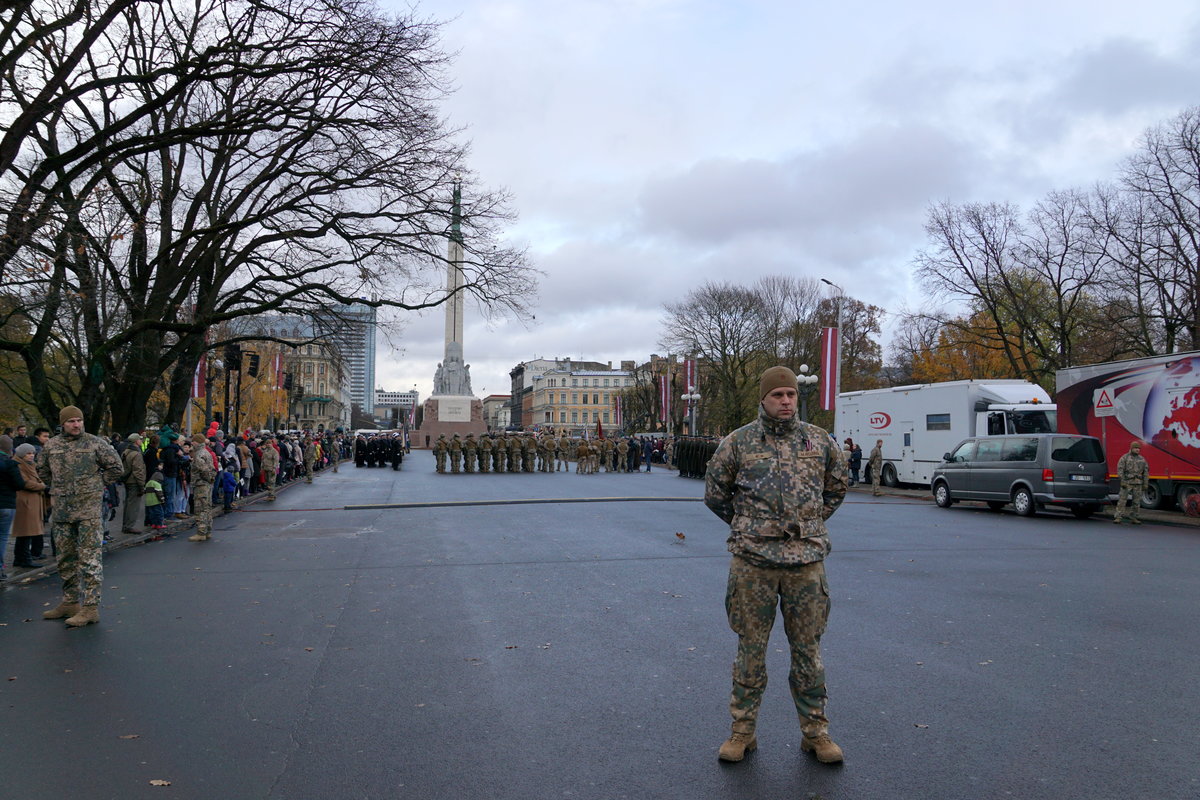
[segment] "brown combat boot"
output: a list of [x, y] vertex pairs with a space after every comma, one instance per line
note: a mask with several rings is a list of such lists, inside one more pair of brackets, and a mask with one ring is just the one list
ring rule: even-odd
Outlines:
[[99, 622], [98, 606], [94, 605], [85, 605], [80, 607], [79, 612], [66, 620], [66, 625], [72, 627], [83, 627], [87, 625]]
[[204, 534], [198, 532], [188, 537], [188, 541], [195, 542], [199, 542], [207, 540], [208, 537]]
[[801, 743], [801, 749], [805, 752], [814, 752], [818, 761], [825, 763], [838, 763], [843, 761], [843, 750], [832, 741], [828, 734], [822, 734], [812, 738], [804, 737]]
[[79, 613], [80, 607], [77, 602], [69, 602], [64, 599], [58, 606], [43, 613], [43, 619], [48, 620], [54, 620], [72, 616]]
[[726, 741], [719, 747], [718, 757], [720, 761], [735, 762], [743, 760], [746, 754], [756, 749], [757, 745], [756, 735], [752, 732], [746, 732], [734, 731]]

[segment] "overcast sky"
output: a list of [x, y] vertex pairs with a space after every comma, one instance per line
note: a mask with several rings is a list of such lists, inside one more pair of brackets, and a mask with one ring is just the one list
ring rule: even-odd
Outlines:
[[[451, 124], [467, 126], [472, 165], [486, 185], [511, 191], [519, 220], [509, 233], [544, 274], [533, 323], [489, 322], [468, 308], [464, 347], [476, 396], [509, 392], [509, 370], [521, 361], [543, 356], [641, 362], [659, 349], [662, 306], [707, 281], [751, 282], [775, 273], [828, 279], [892, 314], [923, 304], [912, 278], [911, 258], [926, 244], [922, 221], [930, 201], [1010, 201], [1026, 207], [1049, 191], [1111, 179], [1144, 130], [1200, 102], [1200, 15], [1194, 2], [1163, 0], [1018, 0], [813, 3], [799, 0], [425, 0], [417, 13], [445, 20], [444, 47], [458, 53], [451, 72], [458, 90], [443, 105]], [[426, 398], [443, 348], [443, 315], [408, 318], [402, 334], [379, 344], [376, 384], [393, 391], [415, 388]]]

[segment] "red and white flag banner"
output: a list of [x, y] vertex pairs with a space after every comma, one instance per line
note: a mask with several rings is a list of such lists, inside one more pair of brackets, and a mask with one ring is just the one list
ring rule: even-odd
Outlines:
[[832, 410], [836, 405], [837, 381], [837, 376], [839, 364], [839, 351], [840, 345], [837, 328], [821, 328], [820, 351], [821, 365], [819, 370], [820, 386], [820, 406], [822, 410]]
[[274, 367], [276, 380], [275, 389], [283, 389], [283, 383], [282, 361], [281, 353], [276, 352], [274, 359]]
[[198, 359], [196, 367], [194, 371], [191, 397], [196, 399], [205, 397], [205, 378], [207, 370], [207, 355], [205, 354]]

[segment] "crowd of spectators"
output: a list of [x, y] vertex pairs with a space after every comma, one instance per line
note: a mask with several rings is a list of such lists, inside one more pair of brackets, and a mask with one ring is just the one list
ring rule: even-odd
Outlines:
[[[191, 467], [194, 446], [190, 437], [167, 426], [132, 433], [125, 437], [113, 433], [108, 439], [125, 466], [121, 480], [106, 487], [101, 512], [106, 531], [105, 542], [113, 540], [107, 525], [122, 506], [121, 533], [138, 535], [150, 529], [156, 537], [166, 535], [168, 520], [189, 518], [193, 505]], [[230, 436], [212, 426], [206, 433], [210, 448], [218, 457], [220, 470], [211, 495], [214, 508], [219, 502], [227, 512], [236, 509], [239, 501], [266, 490], [267, 484], [262, 468], [263, 449], [268, 446], [279, 452], [276, 486], [307, 477], [321, 470], [334, 461], [350, 458], [351, 440], [339, 432], [244, 431]], [[28, 436], [26, 426], [6, 427], [0, 438], [0, 580], [4, 579], [9, 536], [14, 537], [12, 567], [29, 568], [41, 566], [45, 547], [47, 524], [51, 511], [46, 486], [39, 481], [34, 464], [37, 454], [52, 435], [48, 428], [38, 427]]]

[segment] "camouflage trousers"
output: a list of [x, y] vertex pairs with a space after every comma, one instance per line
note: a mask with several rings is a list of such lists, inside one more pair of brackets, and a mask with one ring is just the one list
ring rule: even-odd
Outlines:
[[51, 530], [57, 553], [57, 566], [62, 581], [64, 602], [88, 605], [99, 605], [103, 576], [102, 559], [104, 526], [100, 517], [90, 519], [70, 521], [54, 521]]
[[498, 449], [494, 449], [492, 454], [493, 462], [493, 472], [497, 472], [497, 473], [505, 471], [506, 463], [506, 451], [502, 451]]
[[452, 473], [459, 473], [460, 471], [462, 458], [461, 451], [451, 451], [449, 455], [450, 461], [450, 468]]
[[766, 653], [778, 606], [783, 612], [784, 628], [791, 650], [789, 685], [803, 735], [811, 738], [827, 732], [825, 675], [819, 649], [820, 639], [825, 630], [830, 605], [823, 561], [786, 569], [758, 567], [735, 555], [730, 564], [726, 600], [726, 609], [730, 627], [739, 637], [737, 655], [733, 665], [730, 707], [734, 731], [750, 732], [754, 730], [763, 693], [767, 684]]
[[435, 451], [435, 456], [436, 472], [441, 473], [445, 473], [446, 453], [443, 451]]
[[266, 487], [269, 499], [275, 499], [276, 477], [275, 471], [270, 469], [265, 471], [265, 475]]
[[464, 450], [464, 471], [468, 473], [474, 473], [476, 469], [476, 451], [470, 450]]
[[306, 479], [305, 482], [310, 484], [313, 483], [313, 476], [315, 460], [306, 459], [304, 463], [305, 467], [305, 475]]
[[480, 473], [488, 473], [491, 460], [491, 451], [481, 451], [479, 454], [479, 458], [478, 469]]
[[1131, 520], [1139, 520], [1141, 504], [1143, 493], [1143, 484], [1139, 483], [1121, 483], [1117, 505], [1114, 515], [1114, 519], [1127, 518]]
[[881, 494], [880, 489], [880, 474], [882, 470], [871, 468], [871, 476], [872, 491], [873, 495], [878, 496]]
[[193, 485], [193, 512], [196, 524], [197, 532], [203, 535], [210, 535], [212, 527], [212, 484], [196, 482]]

